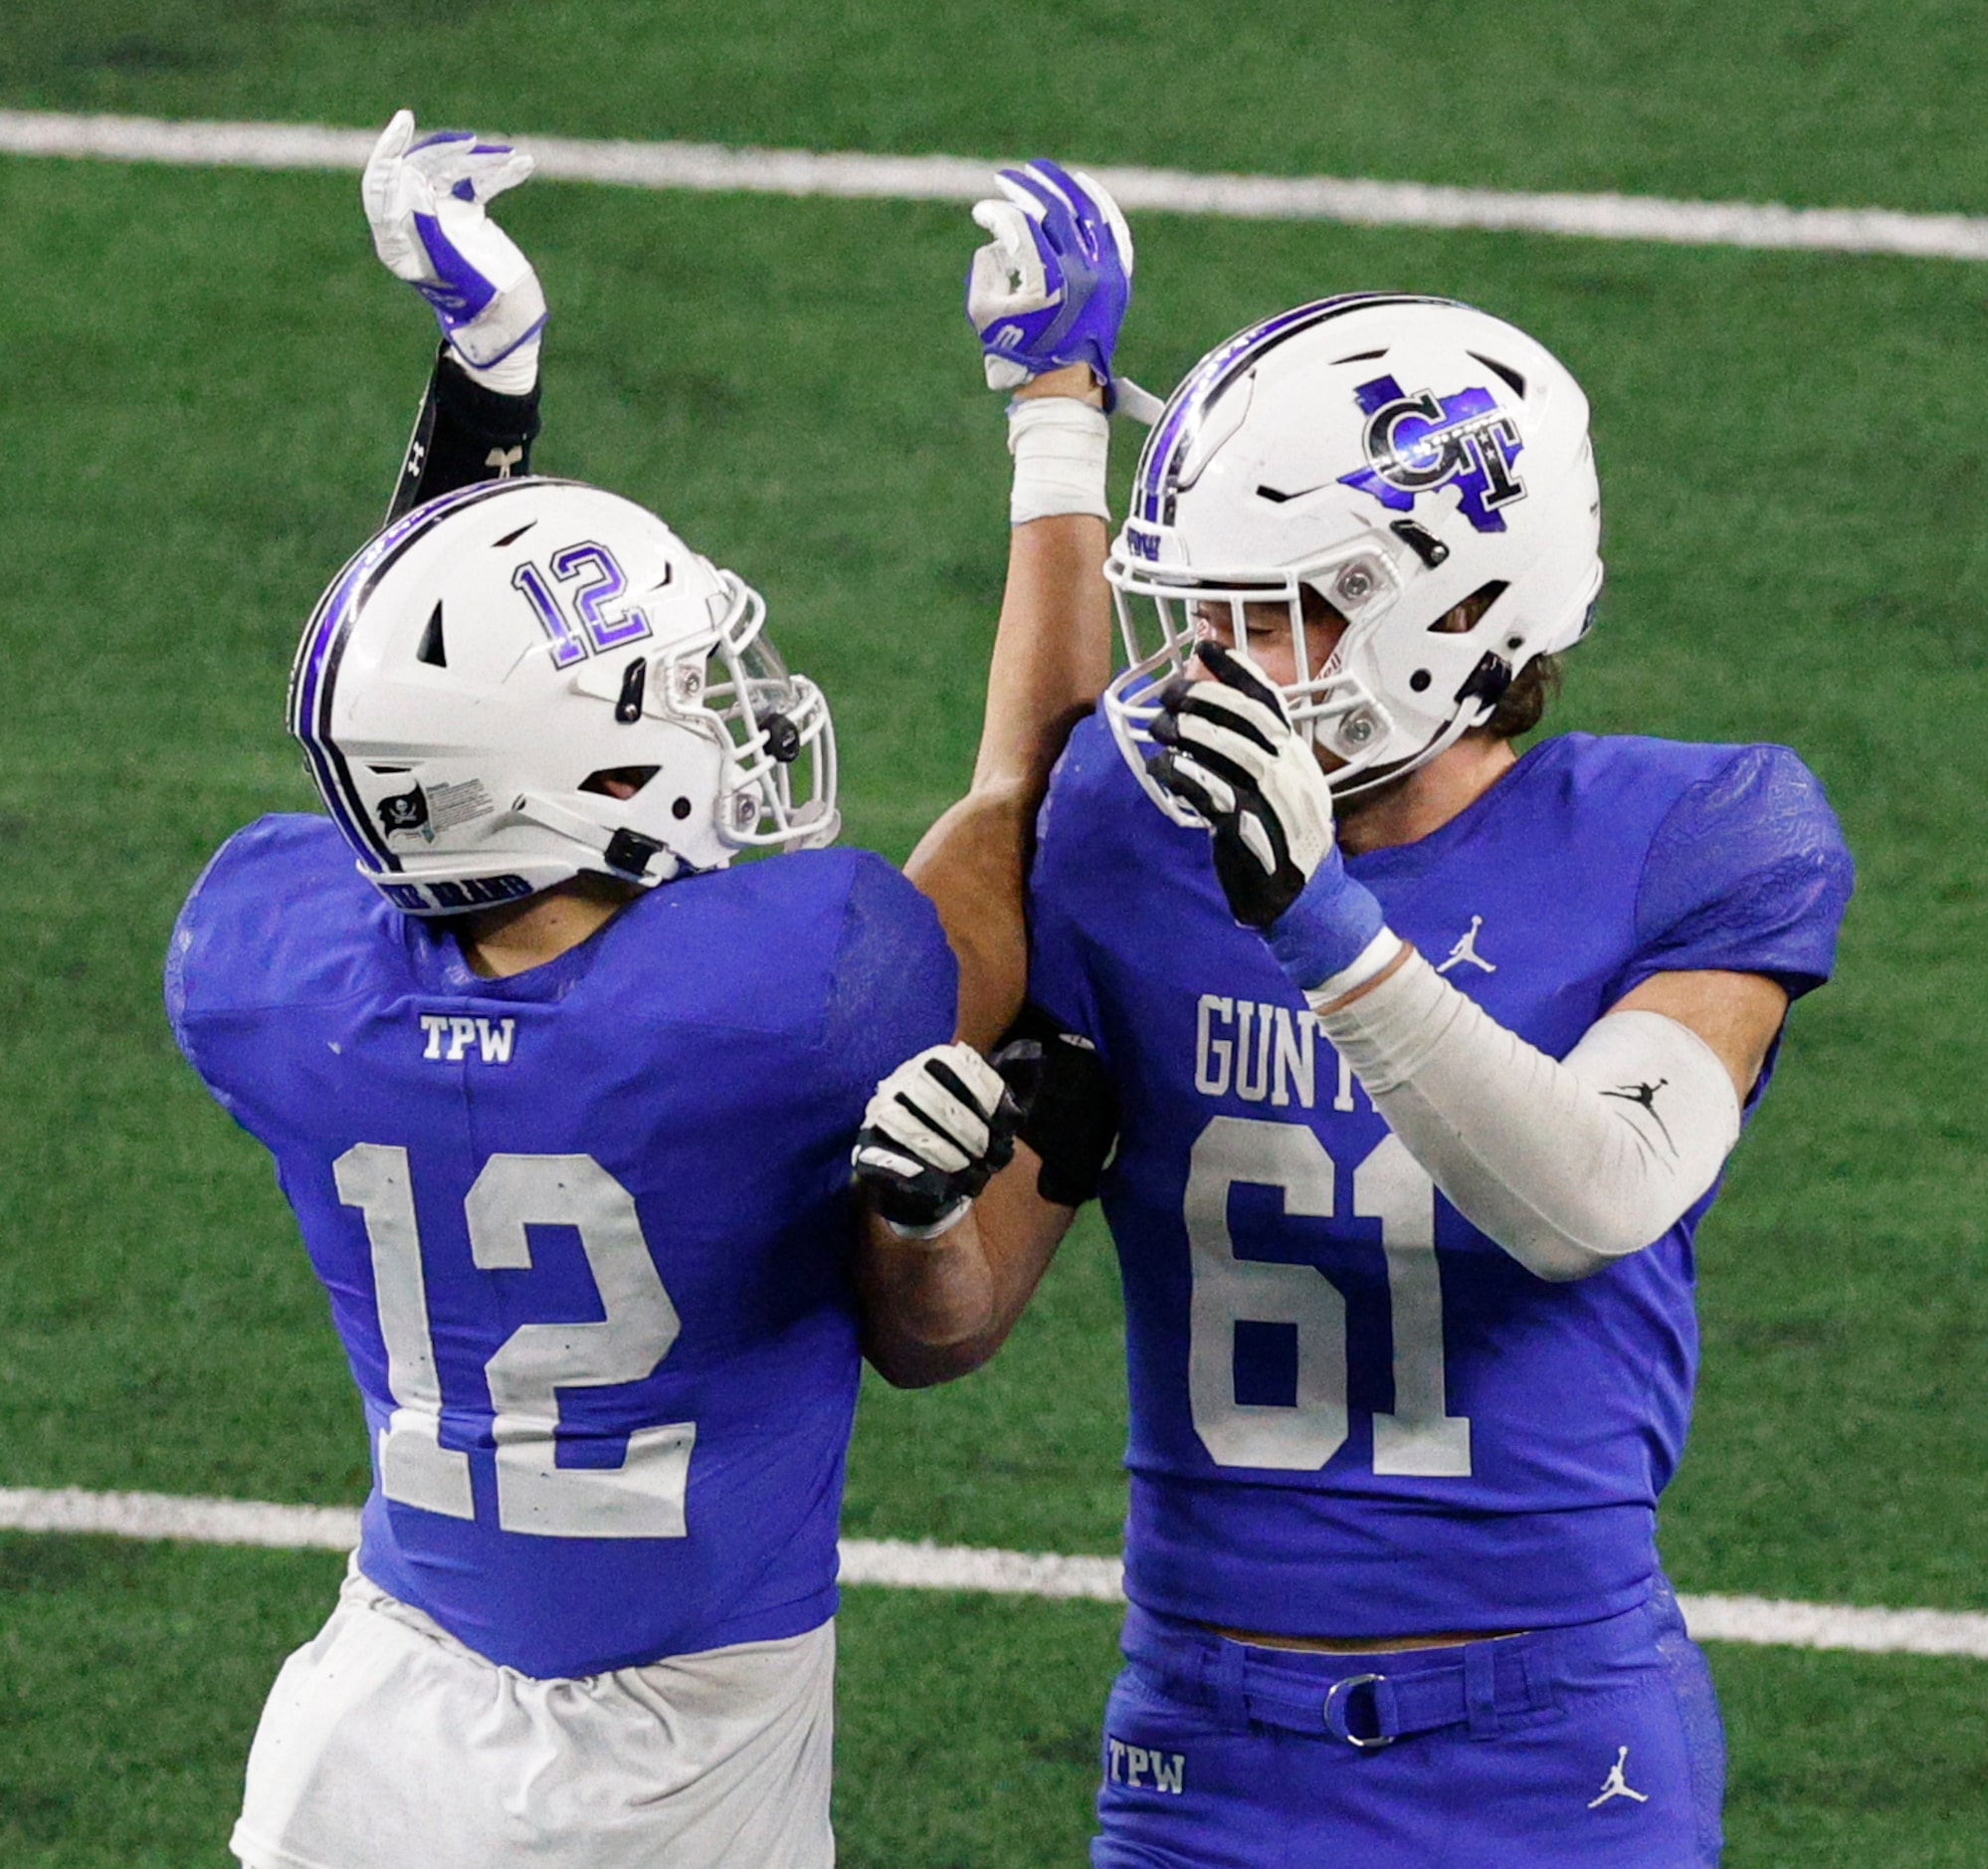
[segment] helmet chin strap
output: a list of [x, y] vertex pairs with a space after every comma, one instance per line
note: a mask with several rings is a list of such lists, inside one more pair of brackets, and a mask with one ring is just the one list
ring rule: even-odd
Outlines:
[[536, 793], [523, 793], [513, 799], [510, 815], [551, 831], [595, 857], [599, 866], [611, 873], [645, 885], [669, 882], [685, 867], [681, 858], [658, 840], [622, 827], [610, 830]]

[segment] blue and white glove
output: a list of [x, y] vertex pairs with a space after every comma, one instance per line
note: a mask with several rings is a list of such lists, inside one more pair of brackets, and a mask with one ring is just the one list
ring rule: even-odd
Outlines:
[[1165, 687], [1152, 732], [1164, 749], [1147, 762], [1152, 777], [1204, 819], [1212, 835], [1214, 866], [1236, 921], [1262, 931], [1283, 968], [1299, 988], [1307, 991], [1354, 965], [1383, 932], [1384, 920], [1377, 898], [1348, 874], [1335, 841], [1331, 792], [1311, 746], [1292, 728], [1279, 692], [1232, 652], [1216, 643], [1203, 643], [1196, 652], [1213, 680], [1178, 679]]
[[1104, 391], [1107, 410], [1115, 404], [1113, 352], [1130, 295], [1134, 258], [1130, 229], [1109, 194], [1090, 176], [1040, 158], [1022, 167], [997, 172], [1003, 198], [982, 200], [972, 209], [973, 219], [993, 237], [975, 253], [966, 286], [966, 313], [980, 339], [987, 382], [994, 389], [1012, 389], [1053, 368], [1084, 362]]
[[1011, 1160], [1021, 1117], [1019, 1107], [994, 1067], [968, 1044], [933, 1046], [902, 1063], [879, 1085], [866, 1110], [852, 1157], [854, 1172], [880, 1214], [901, 1238], [934, 1238], [960, 1219], [994, 1173]]
[[438, 131], [416, 140], [413, 112], [402, 109], [388, 122], [366, 165], [360, 187], [376, 253], [393, 275], [411, 284], [427, 300], [453, 352], [476, 381], [501, 394], [527, 394], [536, 380], [540, 334], [546, 318], [546, 304], [534, 270], [513, 242], [486, 214], [486, 204], [532, 173], [533, 157], [503, 142], [480, 140], [468, 131]]

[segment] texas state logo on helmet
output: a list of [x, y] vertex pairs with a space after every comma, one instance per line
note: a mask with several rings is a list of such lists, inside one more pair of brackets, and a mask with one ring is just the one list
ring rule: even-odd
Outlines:
[[685, 871], [722, 867], [740, 850], [830, 843], [838, 830], [833, 727], [819, 689], [787, 671], [764, 634], [764, 606], [757, 593], [687, 546], [663, 521], [634, 503], [579, 483], [527, 478], [461, 489], [408, 514], [366, 543], [327, 588], [304, 631], [292, 672], [288, 715], [325, 804], [370, 880], [401, 910], [439, 916], [525, 896], [589, 870], [652, 886]]
[[[1584, 396], [1570, 373], [1535, 340], [1491, 314], [1452, 301], [1369, 293], [1320, 301], [1258, 322], [1210, 352], [1177, 388], [1147, 440], [1129, 510], [1106, 568], [1130, 662], [1104, 696], [1115, 738], [1144, 783], [1156, 689], [1184, 670], [1211, 606], [1229, 608], [1245, 655], [1244, 606], [1286, 605], [1297, 650], [1296, 679], [1282, 688], [1293, 721], [1339, 762], [1330, 775], [1335, 792], [1350, 796], [1424, 764], [1489, 717], [1517, 672], [1538, 656], [1567, 648], [1585, 632], [1601, 583], [1599, 500]], [[1308, 655], [1303, 608], [1307, 588], [1347, 623], [1329, 657]], [[1469, 629], [1434, 629], [1474, 597]], [[1148, 782], [1154, 800], [1184, 822], [1187, 808]]]

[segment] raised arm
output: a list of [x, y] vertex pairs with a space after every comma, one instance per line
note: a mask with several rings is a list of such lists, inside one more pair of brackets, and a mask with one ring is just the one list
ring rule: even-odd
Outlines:
[[360, 192], [380, 262], [425, 298], [443, 332], [437, 359], [395, 486], [389, 519], [463, 486], [529, 473], [531, 445], [539, 430], [538, 360], [547, 308], [535, 272], [518, 248], [487, 214], [485, 204], [528, 177], [534, 164], [527, 152], [458, 130], [417, 136], [413, 114], [403, 108], [388, 123], [365, 166]]
[[934, 903], [960, 965], [959, 1044], [909, 1060], [880, 1086], [855, 1155], [872, 1207], [857, 1264], [870, 1359], [894, 1382], [915, 1386], [961, 1375], [992, 1354], [1026, 1305], [1073, 1217], [1077, 1193], [1066, 1203], [1041, 1192], [1038, 1155], [1015, 1136], [1021, 1115], [980, 1053], [1012, 1028], [1023, 1006], [1028, 956], [1025, 891], [1036, 814], [1071, 725], [1093, 705], [1110, 673], [1110, 600], [1101, 573], [1106, 547], [1105, 470], [1115, 342], [1134, 262], [1130, 232], [1108, 195], [1090, 177], [1041, 161], [1000, 175], [1003, 198], [978, 204], [974, 219], [994, 237], [975, 256], [966, 299], [990, 387], [1009, 390], [1009, 443], [1015, 462], [1008, 568], [971, 790], [920, 841], [906, 872]]
[[1129, 231], [1111, 198], [1091, 177], [1041, 160], [999, 176], [1003, 197], [979, 203], [973, 218], [994, 237], [976, 253], [968, 282], [967, 312], [980, 338], [988, 385], [1013, 392], [1007, 413], [1014, 467], [1007, 579], [990, 668], [982, 730], [970, 792], [936, 822], [914, 850], [905, 872], [933, 901], [961, 966], [959, 1037], [985, 1050], [1007, 1029], [1022, 1006], [1028, 956], [1023, 898], [1035, 814], [1071, 725], [1093, 705], [1110, 673], [1110, 604], [1101, 573], [1106, 547], [1105, 474], [1114, 346], [1130, 290], [1134, 256]]

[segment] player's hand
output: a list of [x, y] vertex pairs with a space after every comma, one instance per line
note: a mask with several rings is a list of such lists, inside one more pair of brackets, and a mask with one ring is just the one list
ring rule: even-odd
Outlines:
[[1021, 1112], [995, 1069], [972, 1047], [957, 1043], [929, 1048], [903, 1063], [882, 1082], [868, 1105], [852, 1157], [857, 1178], [884, 1219], [906, 1237], [931, 1237], [957, 1220], [995, 1172], [1011, 1160]]
[[987, 382], [995, 389], [1012, 389], [1055, 367], [1088, 363], [1110, 408], [1114, 400], [1113, 352], [1130, 294], [1134, 260], [1130, 229], [1109, 194], [1092, 177], [1040, 158], [1019, 169], [1002, 169], [996, 177], [1003, 196], [978, 202], [971, 213], [993, 239], [976, 251], [967, 280], [966, 312], [980, 339]]
[[532, 365], [529, 375], [514, 367], [504, 375], [524, 380], [491, 385], [514, 394], [528, 389], [535, 378], [535, 345], [547, 314], [543, 293], [529, 261], [486, 212], [486, 203], [525, 179], [533, 169], [532, 156], [503, 142], [480, 140], [467, 131], [439, 131], [416, 139], [413, 113], [402, 108], [385, 127], [364, 169], [361, 191], [376, 253], [386, 268], [423, 294], [459, 359], [476, 371], [487, 371], [507, 359]]
[[1204, 819], [1212, 835], [1215, 869], [1236, 920], [1264, 932], [1288, 973], [1306, 990], [1352, 963], [1380, 931], [1384, 919], [1373, 894], [1346, 873], [1334, 833], [1331, 793], [1311, 746], [1292, 728], [1279, 692], [1232, 652], [1218, 644], [1204, 642], [1196, 652], [1213, 680], [1175, 680], [1162, 693], [1152, 735], [1163, 747], [1147, 764], [1152, 777]]

